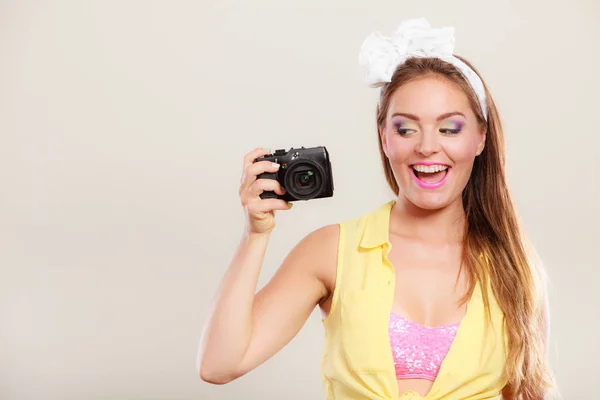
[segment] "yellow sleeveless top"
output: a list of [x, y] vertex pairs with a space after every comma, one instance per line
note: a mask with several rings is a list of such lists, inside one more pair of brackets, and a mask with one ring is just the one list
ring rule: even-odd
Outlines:
[[323, 321], [325, 332], [325, 343], [321, 366], [323, 382], [327, 400], [363, 400], [367, 399], [388, 400], [452, 400], [501, 399], [501, 391], [505, 383], [502, 377], [505, 360], [506, 336], [503, 327], [503, 315], [488, 285], [491, 321], [485, 315], [481, 286], [476, 284], [455, 337], [429, 393], [423, 398], [413, 391], [399, 393], [388, 330], [395, 285], [395, 272], [387, 257], [391, 248], [389, 240], [389, 219], [391, 209], [395, 201], [390, 201], [377, 209], [360, 217], [340, 223], [340, 234], [336, 283], [329, 315]]

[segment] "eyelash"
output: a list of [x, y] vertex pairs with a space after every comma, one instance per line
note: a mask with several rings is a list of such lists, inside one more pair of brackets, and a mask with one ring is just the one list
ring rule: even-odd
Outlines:
[[[447, 128], [449, 129], [440, 129], [440, 132], [446, 135], [455, 135], [459, 134], [462, 130], [462, 128], [452, 129]], [[406, 136], [410, 133], [407, 131], [416, 131], [413, 129], [397, 127], [396, 128], [397, 133], [401, 135], [402, 136]]]
[[414, 129], [410, 129], [406, 128], [396, 127], [396, 130], [399, 135], [404, 136], [408, 135], [408, 131], [414, 131]]
[[444, 134], [451, 135], [455, 135], [461, 132], [462, 128], [458, 128], [456, 129], [440, 129], [440, 133], [441, 132]]

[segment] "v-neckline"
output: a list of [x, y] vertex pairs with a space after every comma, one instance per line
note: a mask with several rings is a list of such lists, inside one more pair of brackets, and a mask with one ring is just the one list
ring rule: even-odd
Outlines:
[[444, 359], [441, 364], [436, 377], [428, 393], [421, 399], [430, 399], [430, 395], [435, 394], [434, 390], [439, 386], [440, 378], [443, 378], [446, 371], [451, 367], [454, 360], [457, 356], [455, 353], [460, 353], [460, 350], [466, 336], [463, 333], [471, 322], [472, 307], [473, 299], [479, 295], [479, 283], [475, 281], [475, 285], [468, 301], [467, 301], [465, 314], [459, 323], [456, 334]]
[[[437, 389], [447, 370], [452, 367], [452, 364], [457, 356], [455, 353], [460, 353], [464, 341], [463, 337], [466, 337], [463, 332], [468, 329], [468, 327], [471, 323], [471, 318], [473, 306], [473, 300], [479, 295], [480, 287], [479, 282], [475, 282], [475, 285], [467, 303], [465, 313], [458, 324], [457, 330], [454, 338], [444, 358], [441, 363], [436, 376], [427, 394], [424, 396], [417, 394], [419, 400], [431, 400], [430, 396], [434, 394]], [[400, 393], [397, 380], [396, 381], [393, 399], [399, 399], [406, 393], [410, 393], [410, 390], [405, 393]], [[395, 370], [392, 357], [392, 362], [390, 370], [395, 378]], [[391, 342], [390, 344], [388, 340], [389, 354], [392, 354]]]
[[[457, 356], [453, 354], [459, 353], [462, 345], [464, 335], [463, 333], [468, 327], [471, 322], [471, 317], [473, 310], [473, 300], [480, 295], [481, 288], [479, 282], [476, 280], [474, 286], [468, 301], [467, 300], [465, 313], [458, 324], [457, 331], [446, 355], [442, 361], [440, 367], [431, 387], [425, 396], [417, 395], [419, 400], [430, 400], [435, 391], [440, 384], [440, 379], [446, 374], [446, 370], [450, 368], [453, 361]], [[395, 291], [396, 284], [395, 279], [396, 273], [393, 265], [388, 257], [392, 247], [390, 239], [390, 226], [391, 212], [397, 200], [391, 200], [388, 205], [388, 210], [386, 231], [386, 247], [384, 247], [384, 260], [392, 270], [394, 284], [389, 286]], [[411, 393], [411, 390], [404, 393], [400, 393], [397, 380], [393, 386], [393, 399], [398, 400], [407, 393]], [[391, 343], [388, 339], [387, 346], [389, 349], [388, 354], [390, 354], [391, 363], [389, 369], [392, 376], [396, 377], [392, 353]], [[393, 305], [393, 294], [390, 298], [389, 311], [391, 312]]]

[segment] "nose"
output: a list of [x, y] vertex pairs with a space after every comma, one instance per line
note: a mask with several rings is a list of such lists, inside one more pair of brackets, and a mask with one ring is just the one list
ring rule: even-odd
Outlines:
[[439, 152], [439, 145], [437, 132], [429, 130], [423, 130], [421, 135], [419, 135], [419, 139], [416, 145], [415, 151], [421, 154], [426, 157]]

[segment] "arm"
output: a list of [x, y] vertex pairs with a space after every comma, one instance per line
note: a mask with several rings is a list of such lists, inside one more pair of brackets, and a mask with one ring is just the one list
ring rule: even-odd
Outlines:
[[268, 284], [256, 295], [257, 283], [270, 236], [275, 224], [275, 210], [290, 210], [290, 205], [280, 199], [261, 199], [260, 194], [265, 191], [273, 191], [280, 195], [285, 192], [276, 179], [257, 179], [264, 172], [275, 172], [280, 166], [267, 161], [254, 161], [269, 151], [264, 149], [255, 149], [244, 156], [243, 171], [239, 193], [247, 218], [245, 233], [219, 288], [208, 320], [204, 328], [198, 354], [197, 365], [201, 379], [216, 384], [223, 384], [242, 376], [262, 363], [272, 356], [294, 337], [317, 305], [327, 297], [334, 282], [337, 258], [338, 226], [327, 226], [310, 234], [294, 247]]
[[212, 311], [204, 330], [198, 355], [198, 367], [201, 378], [209, 383], [224, 384], [242, 376], [266, 361], [293, 339], [317, 305], [328, 298], [335, 279], [339, 230], [338, 225], [328, 225], [309, 234], [293, 248], [269, 283], [256, 294], [256, 287], [268, 241], [268, 236], [248, 234], [244, 236], [218, 291]]

